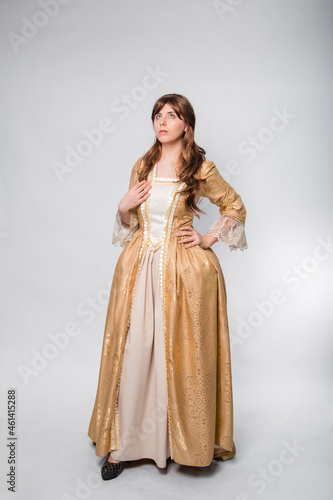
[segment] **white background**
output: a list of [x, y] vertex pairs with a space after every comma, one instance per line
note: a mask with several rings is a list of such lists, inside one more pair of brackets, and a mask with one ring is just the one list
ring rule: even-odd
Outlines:
[[[119, 1], [94, 0], [47, 2], [2, 0], [0, 6], [2, 70], [1, 155], [1, 216], [0, 220], [2, 377], [1, 382], [1, 494], [13, 498], [7, 490], [7, 389], [17, 389], [17, 499], [117, 498], [148, 499], [220, 498], [237, 500], [296, 498], [304, 500], [333, 498], [328, 474], [332, 467], [332, 367], [332, 245], [322, 246], [332, 238], [332, 177], [329, 145], [332, 135], [332, 2], [325, 0], [226, 0], [218, 7], [211, 0], [131, 0]], [[112, 483], [101, 481], [100, 467], [104, 460], [96, 455], [87, 432], [96, 392], [108, 296], [114, 268], [122, 249], [112, 246], [112, 232], [118, 203], [127, 190], [132, 166], [151, 146], [155, 137], [150, 117], [154, 102], [163, 94], [172, 92], [184, 94], [194, 106], [197, 122], [195, 139], [242, 198], [248, 211], [246, 228], [249, 250], [233, 252], [219, 242], [214, 245], [226, 279], [232, 349], [236, 458], [227, 462], [214, 462], [207, 468], [191, 468], [172, 463], [162, 471], [150, 459], [131, 464]], [[68, 148], [78, 148], [87, 131], [95, 130], [105, 118], [113, 123], [113, 132], [103, 134], [99, 143], [77, 159], [77, 165], [59, 174], [59, 164], [65, 165]], [[203, 202], [206, 214], [194, 226], [203, 233], [219, 215], [216, 206]], [[259, 141], [254, 156], [244, 152], [251, 137]], [[57, 348], [50, 336], [61, 333], [66, 346]], [[51, 355], [32, 372], [35, 355]], [[278, 112], [290, 116], [284, 122], [271, 120]], [[229, 176], [231, 161], [237, 167]]]

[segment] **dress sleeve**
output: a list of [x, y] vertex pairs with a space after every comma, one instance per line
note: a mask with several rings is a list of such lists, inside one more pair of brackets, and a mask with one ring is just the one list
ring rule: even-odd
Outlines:
[[241, 198], [231, 186], [224, 180], [213, 162], [207, 162], [204, 174], [205, 183], [203, 188], [204, 194], [211, 202], [219, 207], [220, 216], [208, 229], [207, 233], [216, 237], [219, 241], [229, 245], [230, 250], [234, 250], [238, 249], [243, 250], [248, 248], [245, 231], [246, 210]]
[[[114, 225], [112, 243], [115, 246], [125, 247], [128, 242], [132, 239], [133, 235], [139, 227], [137, 212], [137, 207], [130, 210], [130, 223], [129, 225], [122, 221], [120, 214], [118, 209]], [[130, 179], [129, 188], [130, 190], [137, 182], [137, 168], [139, 164], [141, 159], [139, 159], [134, 166], [132, 170]]]
[[128, 242], [132, 239], [134, 233], [135, 233], [139, 226], [137, 215], [131, 211], [130, 214], [130, 223], [129, 225], [123, 222], [120, 216], [119, 209], [116, 215], [116, 220], [114, 225], [113, 236], [112, 242], [114, 246], [118, 246], [125, 247]]

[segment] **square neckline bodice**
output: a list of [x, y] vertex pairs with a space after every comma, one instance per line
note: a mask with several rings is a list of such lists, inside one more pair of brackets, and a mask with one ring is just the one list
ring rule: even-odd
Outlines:
[[165, 177], [161, 177], [156, 175], [157, 167], [157, 163], [156, 163], [153, 168], [153, 180], [163, 181], [167, 181], [178, 182], [181, 180], [177, 178]]

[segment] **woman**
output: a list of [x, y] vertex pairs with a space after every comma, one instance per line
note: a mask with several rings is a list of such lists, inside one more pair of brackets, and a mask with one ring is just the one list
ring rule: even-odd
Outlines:
[[[217, 241], [226, 242], [231, 250], [247, 248], [244, 226], [246, 211], [239, 195], [220, 175], [214, 163], [205, 159], [205, 151], [194, 143], [195, 115], [189, 100], [178, 94], [167, 94], [158, 99], [153, 108], [152, 119], [156, 137], [154, 145], [133, 167], [128, 191], [119, 203], [113, 235], [113, 245], [124, 247], [115, 268], [107, 314], [96, 399], [87, 435], [96, 443], [96, 456], [107, 456], [101, 470], [103, 479], [118, 477], [126, 461], [151, 457], [161, 469], [169, 458], [180, 464], [192, 466], [208, 466], [213, 459], [227, 460], [234, 457], [236, 451], [233, 439], [233, 411], [229, 337], [224, 279], [218, 258], [210, 247]], [[204, 212], [196, 205], [203, 196], [219, 207], [220, 216], [203, 236], [192, 227], [193, 216]]]

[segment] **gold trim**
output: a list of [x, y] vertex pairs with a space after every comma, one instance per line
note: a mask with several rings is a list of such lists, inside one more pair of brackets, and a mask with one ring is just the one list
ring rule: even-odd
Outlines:
[[119, 415], [118, 402], [120, 383], [120, 377], [119, 379], [117, 389], [116, 402], [111, 430], [111, 450], [109, 451], [115, 451], [119, 449], [119, 431], [120, 427], [119, 422]]
[[169, 201], [169, 205], [167, 209], [167, 215], [165, 221], [165, 225], [162, 240], [162, 248], [160, 256], [159, 270], [160, 276], [160, 282], [162, 298], [163, 317], [164, 335], [165, 347], [167, 387], [168, 407], [168, 420], [169, 440], [171, 455], [171, 459], [173, 459], [174, 455], [171, 427], [170, 401], [169, 384], [170, 376], [168, 358], [167, 330], [166, 311], [166, 281], [165, 277], [166, 273], [166, 264], [168, 244], [170, 236], [172, 223], [175, 209], [179, 198], [180, 192], [185, 183], [183, 182], [170, 197]]
[[173, 178], [167, 179], [169, 178], [163, 178], [155, 177], [155, 183], [159, 182], [162, 183], [176, 183], [181, 181], [177, 179], [171, 179]]
[[245, 226], [245, 222], [241, 219], [235, 215], [231, 213], [225, 212], [224, 214], [224, 211], [221, 215], [220, 213], [221, 217], [225, 215], [228, 215], [236, 218], [237, 219]]
[[[172, 460], [174, 456], [173, 443], [171, 428], [170, 397], [169, 386], [169, 382], [170, 376], [168, 362], [167, 326], [166, 319], [166, 264], [168, 244], [170, 237], [174, 213], [181, 191], [186, 182], [173, 181], [175, 188], [170, 194], [164, 222], [164, 227], [161, 241], [158, 245], [162, 247], [160, 255], [159, 269], [160, 287], [160, 291], [162, 299], [163, 323], [165, 351], [165, 364], [167, 387], [168, 413], [168, 421], [169, 441]], [[151, 228], [149, 212], [149, 198], [141, 204], [141, 212], [144, 226], [143, 230], [144, 234], [139, 256], [139, 261], [138, 270], [136, 275], [128, 324], [127, 331], [130, 323], [131, 314], [138, 276], [141, 268], [144, 253], [149, 245]], [[154, 186], [156, 180], [155, 176], [156, 170], [156, 164], [147, 176]], [[119, 381], [120, 385], [120, 374]]]
[[[111, 424], [111, 451], [116, 451], [115, 450], [119, 449], [120, 439], [120, 433], [121, 431], [119, 423], [119, 411], [118, 404], [120, 388], [121, 379], [123, 366], [123, 360], [127, 337], [130, 325], [132, 313], [134, 299], [136, 291], [138, 278], [140, 270], [140, 263], [139, 263], [137, 272], [135, 278], [132, 295], [132, 301], [131, 299], [130, 309], [126, 331], [124, 345], [124, 347], [121, 352], [119, 358], [120, 367], [120, 372], [118, 380], [116, 400], [115, 408], [114, 413], [114, 418], [117, 423], [118, 421], [118, 440], [116, 435], [113, 434], [114, 428]], [[112, 445], [112, 438], [114, 437], [115, 446], [117, 447], [113, 450]]]

